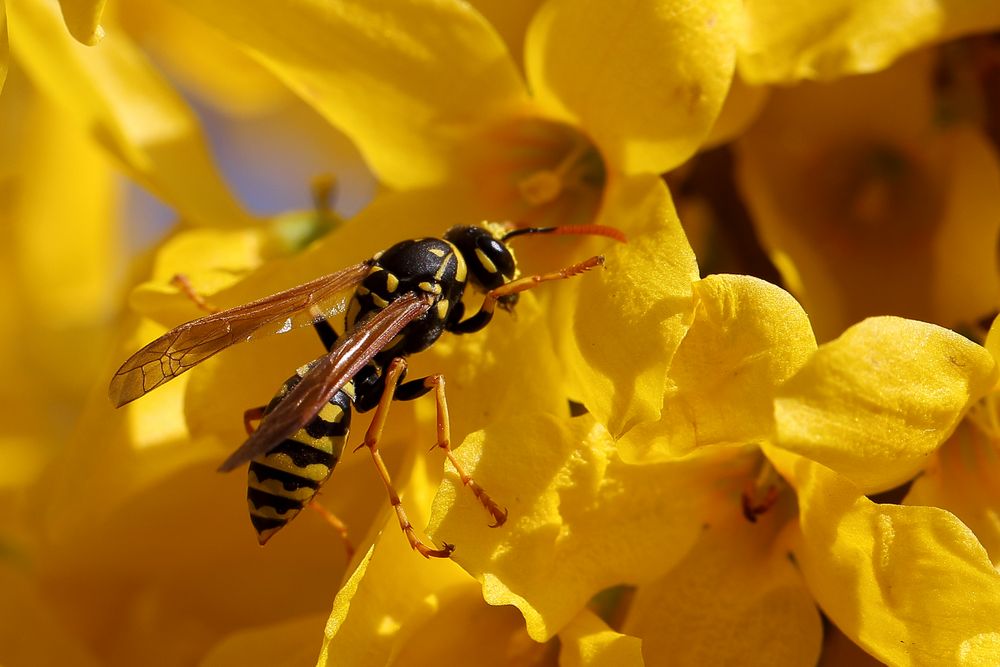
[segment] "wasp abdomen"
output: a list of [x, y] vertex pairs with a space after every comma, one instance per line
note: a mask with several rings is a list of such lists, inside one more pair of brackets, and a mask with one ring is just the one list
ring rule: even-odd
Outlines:
[[[252, 460], [249, 467], [247, 497], [251, 521], [262, 545], [281, 528], [295, 517], [302, 508], [311, 501], [321, 485], [326, 481], [340, 457], [349, 433], [351, 414], [351, 399], [345, 388], [337, 392], [316, 416], [303, 428], [264, 454]], [[288, 380], [265, 411], [265, 415], [274, 409], [301, 377], [297, 375]]]

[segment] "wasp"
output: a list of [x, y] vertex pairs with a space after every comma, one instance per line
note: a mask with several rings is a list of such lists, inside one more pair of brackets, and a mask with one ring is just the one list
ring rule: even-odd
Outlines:
[[[455, 547], [446, 543], [440, 550], [421, 542], [410, 523], [377, 447], [392, 400], [411, 401], [434, 390], [437, 404], [437, 445], [455, 467], [464, 486], [468, 487], [499, 527], [508, 515], [463, 468], [453, 456], [444, 378], [441, 374], [406, 381], [406, 358], [433, 345], [443, 333], [468, 334], [482, 330], [493, 318], [496, 307], [512, 310], [520, 293], [544, 282], [570, 278], [604, 263], [599, 255], [554, 272], [520, 277], [510, 241], [517, 236], [553, 233], [599, 234], [623, 240], [616, 230], [598, 226], [512, 228], [495, 222], [476, 226], [455, 226], [441, 237], [404, 240], [364, 261], [282, 292], [225, 310], [214, 311], [182, 280], [183, 291], [211, 314], [173, 328], [132, 355], [114, 374], [108, 394], [117, 408], [146, 394], [233, 344], [311, 324], [328, 352], [298, 369], [266, 406], [248, 409], [243, 418], [249, 438], [222, 463], [218, 471], [227, 472], [249, 462], [247, 499], [251, 521], [261, 546], [308, 505], [321, 510], [313, 497], [332, 473], [348, 438], [352, 413], [375, 412], [360, 448], [367, 448], [410, 546], [425, 557], [447, 557]], [[470, 285], [486, 294], [477, 312], [468, 316], [463, 298]], [[345, 308], [344, 334], [338, 334], [328, 319]]]

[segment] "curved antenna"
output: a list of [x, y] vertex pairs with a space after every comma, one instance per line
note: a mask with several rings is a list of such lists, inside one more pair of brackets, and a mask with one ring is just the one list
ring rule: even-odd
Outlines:
[[524, 235], [548, 233], [557, 234], [591, 235], [608, 237], [627, 244], [627, 238], [623, 232], [615, 228], [603, 225], [589, 224], [587, 225], [568, 225], [553, 227], [530, 227], [514, 229], [503, 236], [500, 241], [505, 242], [514, 237]]

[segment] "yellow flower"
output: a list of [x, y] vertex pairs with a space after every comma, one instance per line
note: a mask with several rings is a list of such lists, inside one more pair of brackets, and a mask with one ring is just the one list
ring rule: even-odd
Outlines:
[[[822, 609], [844, 633], [875, 656], [891, 664], [991, 664], [1000, 649], [995, 620], [1000, 592], [1000, 577], [995, 570], [997, 533], [989, 517], [995, 514], [994, 496], [983, 484], [991, 479], [996, 446], [988, 434], [974, 434], [981, 410], [979, 401], [994, 390], [998, 375], [996, 362], [988, 351], [954, 333], [928, 324], [894, 318], [873, 318], [853, 327], [838, 339], [820, 347], [812, 359], [780, 389], [775, 405], [775, 448], [768, 453], [799, 493], [801, 537], [791, 548], [796, 561]], [[874, 503], [863, 496], [886, 491], [917, 477], [902, 506]], [[968, 470], [978, 460], [985, 468]]]
[[[81, 45], [67, 34], [54, 1], [7, 0], [6, 7], [12, 63], [24, 71], [36, 89], [60, 108], [64, 118], [85, 133], [89, 133], [117, 162], [131, 178], [174, 207], [180, 216], [194, 224], [230, 225], [247, 224], [250, 219], [236, 203], [214, 167], [194, 115], [178, 94], [162, 79], [143, 54], [121, 31], [95, 48]], [[90, 41], [102, 3], [66, 2], [64, 8], [70, 26], [81, 40]], [[104, 25], [115, 26], [105, 16]]]
[[947, 0], [931, 3], [915, 4], [900, 0], [826, 0], [819, 2], [770, 2], [766, 0], [754, 0], [746, 4], [746, 28], [742, 38], [739, 60], [740, 73], [752, 83], [779, 83], [807, 79], [830, 79], [857, 73], [866, 73], [883, 69], [903, 54], [924, 46], [972, 33], [989, 31], [1000, 26], [1000, 10], [992, 0]]
[[1000, 163], [985, 135], [970, 126], [938, 123], [932, 85], [935, 55], [924, 51], [879, 74], [774, 91], [765, 110], [750, 132], [737, 142], [739, 183], [762, 241], [789, 286], [810, 313], [819, 340], [828, 340], [867, 316], [892, 314], [935, 322], [953, 328], [973, 322], [994, 311], [1000, 301], [1000, 282], [994, 249], [1000, 233]]

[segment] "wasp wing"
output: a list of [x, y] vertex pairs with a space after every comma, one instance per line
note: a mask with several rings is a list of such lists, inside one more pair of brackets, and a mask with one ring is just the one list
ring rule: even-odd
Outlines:
[[371, 264], [363, 262], [287, 290], [179, 325], [137, 351], [117, 370], [110, 383], [109, 396], [115, 406], [119, 407], [147, 393], [229, 346], [267, 334], [280, 333], [316, 322], [329, 316], [340, 306], [342, 300], [327, 303], [334, 296], [358, 284], [367, 274]]
[[224, 473], [267, 452], [309, 423], [336, 392], [342, 387], [408, 324], [427, 312], [431, 304], [428, 296], [409, 293], [394, 300], [340, 340], [330, 353], [319, 359], [300, 381], [264, 419], [247, 441], [221, 464], [218, 470]]

